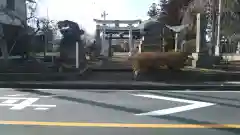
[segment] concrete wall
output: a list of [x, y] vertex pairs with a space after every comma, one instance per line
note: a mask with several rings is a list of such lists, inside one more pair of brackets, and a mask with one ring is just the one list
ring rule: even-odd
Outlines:
[[227, 53], [223, 53], [222, 56], [223, 60], [230, 61], [240, 61], [240, 54]]
[[[17, 16], [23, 20], [26, 20], [27, 16], [26, 1], [27, 0], [15, 0], [15, 10], [11, 13], [14, 14], [16, 16]], [[5, 14], [1, 11], [0, 12], [0, 23], [8, 24], [17, 25], [21, 25], [21, 22], [17, 19], [13, 19], [7, 15]], [[6, 1], [8, 0], [0, 0], [0, 6], [1, 8], [6, 6]]]

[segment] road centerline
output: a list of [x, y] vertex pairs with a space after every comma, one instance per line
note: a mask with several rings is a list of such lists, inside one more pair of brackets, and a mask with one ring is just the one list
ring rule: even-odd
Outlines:
[[0, 121], [0, 125], [22, 125], [27, 126], [25, 125], [32, 126], [43, 126], [68, 127], [93, 127], [112, 128], [187, 128], [185, 129], [192, 128], [202, 129], [207, 128], [233, 128], [238, 129], [240, 128], [240, 124], [147, 124], [149, 123], [143, 124], [125, 123], [96, 123], [78, 122], [57, 122], [31, 121]]

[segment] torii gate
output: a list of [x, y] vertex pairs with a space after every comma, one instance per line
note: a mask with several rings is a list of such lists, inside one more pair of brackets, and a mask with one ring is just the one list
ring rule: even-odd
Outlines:
[[[140, 29], [137, 27], [132, 26], [135, 24], [140, 24], [141, 22], [141, 20], [101, 20], [95, 19], [93, 20], [97, 23], [96, 28], [96, 42], [98, 45], [100, 44], [102, 48], [101, 49], [101, 54], [105, 56], [109, 56], [109, 48], [111, 45], [111, 39], [115, 38], [117, 37], [112, 37], [112, 34], [129, 34], [129, 40], [130, 56], [134, 47], [134, 43], [133, 36], [135, 32], [140, 33]], [[110, 34], [110, 38], [108, 38], [109, 42], [109, 45], [107, 45], [106, 40], [106, 34]], [[119, 24], [128, 24], [128, 27], [119, 27]], [[107, 26], [107, 24], [108, 24], [113, 24], [116, 26], [112, 27]], [[99, 35], [102, 33], [102, 36]], [[101, 41], [102, 39], [102, 43]]]

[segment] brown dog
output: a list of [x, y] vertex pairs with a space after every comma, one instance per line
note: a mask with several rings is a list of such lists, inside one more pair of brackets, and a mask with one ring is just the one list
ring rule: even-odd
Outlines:
[[180, 52], [144, 52], [140, 53], [137, 53], [130, 57], [129, 58], [130, 61], [131, 59], [133, 71], [134, 73], [134, 77], [138, 77], [136, 76], [140, 73], [138, 72], [148, 72], [152, 70], [160, 69], [164, 66], [171, 70], [179, 70], [184, 67], [186, 62], [189, 58], [191, 59], [193, 58], [188, 56], [190, 55], [188, 53]]

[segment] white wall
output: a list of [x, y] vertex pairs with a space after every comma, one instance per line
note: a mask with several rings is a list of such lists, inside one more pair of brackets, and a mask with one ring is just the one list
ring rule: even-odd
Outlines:
[[118, 45], [119, 43], [119, 39], [112, 39], [112, 45]]
[[[15, 11], [12, 13], [14, 14], [23, 20], [26, 20], [27, 16], [26, 1], [27, 0], [15, 0]], [[14, 21], [12, 18], [0, 11], [0, 23], [8, 24], [17, 25], [21, 25], [21, 23], [18, 19], [14, 19]], [[6, 0], [0, 0], [0, 7], [5, 7], [6, 5]]]

